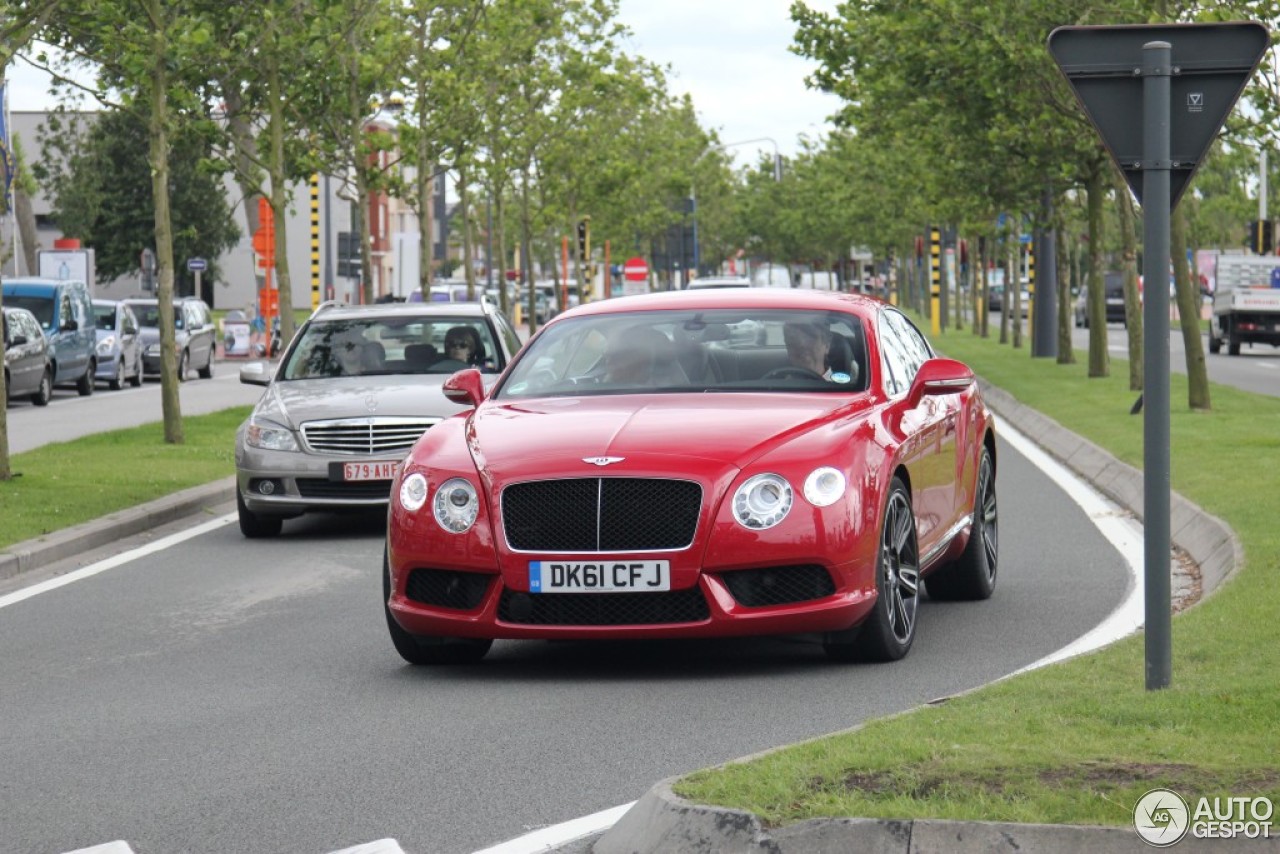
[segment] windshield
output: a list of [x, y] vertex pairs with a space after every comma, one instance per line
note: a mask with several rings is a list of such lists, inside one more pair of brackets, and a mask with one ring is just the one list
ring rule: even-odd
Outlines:
[[52, 297], [47, 297], [28, 295], [5, 295], [4, 302], [9, 306], [27, 309], [35, 316], [37, 320], [45, 330], [51, 330], [53, 325], [54, 303]]
[[96, 305], [93, 307], [95, 318], [96, 328], [100, 330], [109, 331], [114, 331], [116, 327], [116, 306], [106, 306]]
[[[140, 327], [158, 329], [160, 324], [159, 317], [159, 306], [133, 303], [131, 305]], [[184, 321], [181, 306], [174, 305], [174, 320], [176, 329], [184, 329]]]
[[496, 346], [490, 324], [484, 317], [474, 316], [397, 316], [320, 320], [305, 325], [297, 345], [288, 355], [288, 361], [282, 376], [286, 381], [327, 377], [414, 374], [450, 374], [467, 367], [476, 367], [485, 373], [499, 373], [505, 366], [501, 350]]
[[793, 391], [798, 392], [857, 392], [867, 389], [866, 350], [861, 318], [850, 313], [754, 309], [635, 312], [584, 316], [553, 325], [527, 346], [494, 396], [501, 399], [556, 395], [656, 393]]

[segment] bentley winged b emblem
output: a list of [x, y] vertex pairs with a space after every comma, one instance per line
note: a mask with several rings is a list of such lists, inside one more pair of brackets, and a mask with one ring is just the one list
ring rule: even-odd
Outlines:
[[583, 462], [601, 467], [624, 461], [624, 457], [600, 456], [595, 457], [589, 457], [583, 458]]

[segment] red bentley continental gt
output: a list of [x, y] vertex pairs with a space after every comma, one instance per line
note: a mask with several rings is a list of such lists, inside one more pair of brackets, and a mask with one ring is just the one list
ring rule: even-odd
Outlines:
[[994, 424], [968, 366], [936, 355], [909, 318], [890, 305], [859, 295], [779, 289], [709, 289], [617, 298], [584, 305], [558, 316], [532, 338], [488, 394], [479, 371], [461, 370], [445, 381], [445, 395], [472, 408], [426, 430], [403, 463], [392, 486], [383, 577], [387, 624], [396, 651], [412, 664], [463, 663], [482, 659], [495, 639], [693, 638], [772, 634], [817, 634], [833, 660], [896, 660], [908, 654], [915, 636], [922, 585], [934, 599], [986, 599], [997, 581], [998, 545]]

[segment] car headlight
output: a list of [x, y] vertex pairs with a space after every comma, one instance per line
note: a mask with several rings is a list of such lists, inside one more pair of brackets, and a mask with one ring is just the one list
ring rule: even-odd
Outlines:
[[98, 354], [105, 356], [110, 355], [111, 352], [115, 345], [115, 336], [107, 336], [98, 342], [96, 349]]
[[251, 420], [246, 428], [245, 435], [246, 444], [250, 447], [267, 450], [286, 451], [298, 451], [299, 447], [292, 431], [280, 425], [267, 421]]
[[810, 503], [818, 507], [824, 507], [833, 504], [843, 496], [846, 488], [846, 479], [843, 473], [834, 467], [820, 467], [809, 474], [804, 485], [803, 494]]
[[416, 512], [425, 504], [427, 495], [427, 481], [421, 473], [414, 472], [403, 479], [400, 486], [399, 499], [403, 508], [411, 512]]
[[436, 492], [433, 507], [435, 519], [446, 531], [458, 534], [463, 533], [470, 529], [478, 514], [478, 497], [475, 489], [470, 482], [462, 478], [452, 478], [440, 486]]
[[758, 530], [774, 526], [785, 518], [793, 503], [793, 492], [789, 483], [778, 474], [766, 473], [750, 477], [737, 491], [733, 500], [733, 511], [735, 519], [745, 527]]

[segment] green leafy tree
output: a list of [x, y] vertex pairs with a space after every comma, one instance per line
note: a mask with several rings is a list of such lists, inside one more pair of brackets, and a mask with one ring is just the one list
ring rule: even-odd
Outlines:
[[[153, 196], [147, 152], [148, 118], [144, 111], [110, 110], [99, 113], [84, 138], [69, 137], [71, 147], [64, 158], [51, 158], [46, 162], [63, 164], [47, 181], [54, 199], [53, 215], [63, 233], [76, 236], [94, 249], [98, 280], [105, 282], [139, 270], [139, 251], [154, 242]], [[206, 167], [212, 146], [202, 128], [193, 124], [175, 132], [170, 157], [169, 193], [171, 198], [174, 254], [179, 258], [204, 257], [211, 260], [204, 275], [209, 282], [220, 279], [215, 259], [237, 242], [239, 234], [232, 220], [220, 177]], [[185, 268], [176, 272], [180, 292], [194, 293], [194, 279]], [[45, 146], [57, 145], [51, 138]]]

